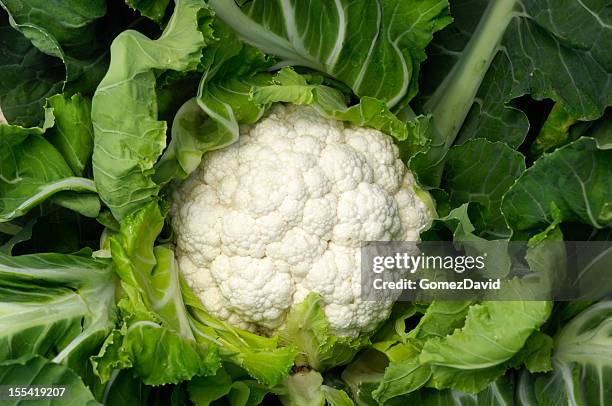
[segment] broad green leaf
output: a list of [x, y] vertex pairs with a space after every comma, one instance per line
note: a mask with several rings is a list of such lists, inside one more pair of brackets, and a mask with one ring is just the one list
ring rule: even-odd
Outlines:
[[[526, 93], [537, 99], [551, 98], [559, 103], [573, 116], [581, 120], [591, 120], [601, 116], [605, 107], [612, 103], [609, 90], [612, 61], [607, 57], [606, 50], [611, 38], [609, 30], [610, 15], [605, 12], [604, 0], [591, 1], [588, 6], [578, 0], [568, 0], [559, 6], [536, 0], [524, 2], [513, 0], [502, 2], [492, 2], [480, 1], [476, 3], [464, 0], [452, 2], [451, 8], [455, 21], [434, 43], [435, 54], [430, 63], [446, 68], [452, 66], [453, 58], [457, 61], [445, 84], [439, 87], [428, 104], [436, 110], [449, 116], [440, 118], [446, 123], [454, 121], [453, 130], [456, 135], [474, 100], [480, 104], [487, 99], [477, 93], [490, 64], [498, 53], [503, 54], [501, 64], [508, 68], [506, 75], [496, 75], [495, 80], [506, 95], [488, 100], [503, 104]], [[578, 33], [574, 32], [577, 23], [585, 28]], [[460, 108], [461, 112], [453, 110], [452, 106]], [[482, 15], [477, 11], [487, 9]], [[458, 94], [463, 89], [464, 95]], [[570, 24], [568, 15], [572, 16]]]
[[[508, 96], [514, 82], [507, 79], [513, 75], [512, 69], [513, 65], [509, 61], [506, 54], [502, 52], [495, 57], [480, 86], [473, 104], [458, 134], [456, 144], [463, 144], [472, 139], [481, 138], [494, 142], [503, 142], [515, 149], [521, 145], [527, 135], [530, 125], [525, 113], [511, 103]], [[472, 4], [472, 8], [477, 7]]]
[[[470, 302], [457, 302], [435, 301], [427, 307], [415, 328], [406, 332], [406, 319], [404, 313], [394, 322], [396, 333], [393, 337], [384, 337], [382, 342], [376, 342], [373, 347], [384, 353], [389, 360], [389, 365], [385, 368], [384, 375], [376, 389], [372, 393], [372, 397], [379, 402], [383, 403], [418, 390], [430, 380], [432, 373], [430, 366], [421, 363], [419, 359], [422, 345], [429, 339], [436, 337], [440, 338], [451, 334], [455, 329], [463, 326]], [[381, 338], [379, 333], [375, 338]], [[409, 312], [405, 315], [415, 314]]]
[[44, 107], [47, 97], [62, 91], [65, 75], [65, 68], [61, 60], [45, 54], [39, 50], [21, 33], [10, 26], [8, 18], [4, 10], [0, 9], [0, 78], [0, 105], [4, 115], [9, 122], [16, 125], [29, 126], [39, 126], [45, 121]]
[[510, 269], [512, 260], [508, 252], [508, 239], [487, 240], [475, 234], [476, 229], [471, 220], [470, 215], [470, 206], [467, 202], [460, 206], [451, 210], [447, 216], [435, 219], [427, 230], [421, 231], [421, 239], [429, 241], [443, 240], [446, 238], [445, 234], [445, 230], [449, 230], [452, 234], [452, 240], [459, 244], [471, 255], [481, 255], [485, 241], [487, 246], [487, 258], [485, 259], [486, 269], [486, 275], [490, 277], [502, 277], [508, 274]]
[[69, 190], [67, 191], [61, 191], [50, 197], [49, 201], [57, 205], [61, 206], [90, 218], [94, 218], [98, 216], [101, 208], [101, 204], [98, 195], [91, 190], [86, 193]]
[[594, 138], [597, 142], [599, 148], [604, 150], [608, 150], [612, 148], [612, 110], [609, 109], [603, 117], [599, 120], [593, 123], [587, 134], [590, 137]]
[[449, 150], [443, 178], [443, 188], [448, 191], [452, 206], [458, 206], [464, 203], [477, 203], [475, 209], [471, 212], [478, 234], [491, 238], [500, 238], [509, 237], [510, 231], [501, 212], [501, 206], [502, 196], [525, 170], [525, 164], [523, 155], [500, 142], [492, 142], [482, 139], [473, 139], [462, 145], [454, 146]]
[[53, 112], [55, 119], [55, 125], [47, 131], [46, 137], [56, 148], [60, 152], [71, 169], [75, 176], [83, 176], [84, 171], [89, 162], [93, 148], [93, 129], [91, 121], [91, 101], [77, 93], [71, 97], [63, 95], [56, 95], [47, 99], [47, 106]]
[[320, 0], [307, 2], [255, 1], [238, 4], [228, 1], [214, 0], [209, 3], [220, 18], [234, 29], [239, 36], [265, 53], [279, 57], [284, 65], [299, 65], [326, 73], [350, 86], [355, 94], [380, 99], [392, 107], [404, 99], [411, 99], [416, 92], [420, 62], [425, 59], [424, 49], [431, 40], [433, 33], [449, 23], [448, 6], [446, 0], [408, 1], [389, 0], [366, 2], [352, 2], [340, 0], [330, 4]]
[[[480, 1], [457, 0], [451, 3], [451, 11], [456, 21], [437, 36], [432, 45], [432, 57], [423, 68], [424, 76], [424, 112], [433, 115], [432, 147], [417, 158], [417, 168], [427, 186], [438, 187], [446, 152], [459, 135], [459, 144], [476, 137], [505, 142], [516, 148], [522, 141], [528, 128], [524, 113], [515, 110], [511, 101], [526, 94], [537, 100], [552, 99], [577, 120], [596, 120], [612, 102], [610, 87], [612, 71], [612, 61], [605, 52], [612, 40], [610, 33], [610, 15], [606, 11], [605, 0], [592, 1], [587, 5], [578, 0], [568, 0], [559, 5], [536, 0]], [[586, 27], [579, 33], [574, 32], [576, 25]]]
[[83, 256], [55, 254], [39, 254], [11, 257], [0, 254], [0, 362], [32, 354], [37, 354], [70, 366], [80, 372], [87, 369], [89, 355], [96, 350], [115, 324], [116, 315], [114, 270], [110, 261], [87, 258]]
[[439, 389], [449, 388], [468, 393], [477, 393], [503, 374], [507, 368], [520, 364], [524, 359], [514, 359], [534, 331], [538, 329], [548, 318], [552, 307], [550, 302], [526, 301], [489, 301], [471, 306], [466, 317], [464, 326], [445, 337], [431, 339], [425, 342], [419, 359], [421, 363], [431, 365], [433, 375], [429, 385]]
[[206, 44], [205, 37], [200, 30], [209, 30], [210, 12], [203, 0], [179, 0], [165, 30], [158, 40], [151, 40], [137, 31], [127, 30], [115, 38], [111, 47], [111, 62], [108, 72], [97, 88], [92, 105], [92, 117], [95, 138], [93, 160], [94, 177], [101, 197], [117, 219], [121, 219], [150, 201], [159, 192], [159, 186], [151, 179], [154, 165], [166, 145], [166, 122], [157, 121], [157, 109], [155, 92], [156, 72], [168, 70], [183, 71], [195, 70], [200, 60], [202, 47]]
[[215, 373], [220, 364], [216, 346], [202, 344], [195, 340], [182, 298], [179, 275], [172, 250], [164, 246], [154, 247], [155, 241], [163, 225], [163, 218], [158, 207], [157, 202], [153, 201], [140, 210], [128, 216], [122, 223], [119, 233], [110, 239], [111, 251], [125, 296], [119, 303], [124, 322], [122, 327], [109, 336], [98, 356], [93, 359], [96, 372], [104, 382], [109, 380], [113, 370], [133, 367], [138, 376], [148, 385], [158, 385], [181, 382], [197, 375], [207, 375]]
[[534, 331], [525, 344], [524, 348], [521, 350], [521, 354], [517, 354], [524, 360], [525, 367], [532, 373], [538, 373], [552, 371], [551, 358], [551, 354], [554, 346], [553, 339], [549, 336], [539, 331]]
[[243, 381], [238, 381], [234, 382], [228, 395], [228, 399], [231, 406], [256, 406], [262, 404], [266, 395], [270, 392], [269, 388], [253, 380], [247, 380]]
[[[529, 123], [525, 114], [508, 102], [507, 96], [514, 82], [506, 79], [512, 75], [512, 66], [508, 61], [507, 56], [502, 52], [495, 56], [488, 71], [484, 75], [477, 91], [474, 101], [457, 136], [457, 143], [461, 144], [472, 138], [483, 138], [493, 142], [498, 141], [504, 142], [515, 148], [523, 141], [529, 128]], [[421, 97], [426, 98], [442, 83], [463, 52], [482, 15], [488, 4], [488, 0], [470, 1], [456, 1], [451, 1], [451, 13], [453, 17], [453, 23], [436, 35], [429, 49], [428, 58], [423, 64], [422, 85]]]
[[343, 370], [341, 377], [348, 388], [352, 399], [359, 405], [375, 406], [379, 403], [373, 399], [372, 392], [377, 389], [383, 377], [385, 369], [388, 365], [388, 359], [380, 352], [372, 349], [368, 349], [362, 353], [350, 364]]
[[121, 330], [115, 332], [108, 338], [99, 354], [92, 358], [96, 373], [106, 383], [115, 369], [130, 368], [145, 384], [155, 386], [181, 382], [192, 378], [197, 375], [207, 375], [214, 374], [221, 364], [216, 349], [205, 346], [179, 335], [169, 328], [150, 320], [130, 321], [127, 326]]
[[89, 1], [86, 6], [79, 1], [71, 2], [61, 2], [57, 1], [47, 2], [40, 0], [26, 0], [17, 2], [4, 0], [3, 8], [9, 12], [13, 25], [24, 33], [32, 42], [38, 48], [44, 53], [61, 58], [64, 54], [63, 47], [68, 51], [80, 53], [93, 52], [92, 44], [99, 44], [96, 40], [96, 28], [94, 22], [106, 14], [106, 1], [102, 0]]
[[456, 329], [463, 326], [467, 313], [470, 307], [471, 302], [451, 301], [434, 301], [428, 306], [416, 327], [408, 333], [408, 337], [423, 341], [431, 338], [438, 337], [442, 338], [451, 333]]
[[151, 398], [152, 388], [143, 384], [143, 382], [136, 377], [129, 371], [121, 371], [115, 375], [113, 380], [102, 387], [104, 391], [101, 396], [97, 395], [99, 400], [106, 405], [120, 405], [143, 406], [147, 405], [147, 400]]
[[67, 191], [95, 194], [97, 190], [93, 181], [85, 178], [75, 177], [71, 169], [57, 149], [48, 141], [44, 138], [43, 134], [47, 128], [53, 125], [53, 116], [48, 112], [47, 122], [43, 128], [26, 128], [8, 125], [0, 125], [0, 222], [7, 221], [25, 214], [34, 207], [49, 198], [61, 192], [65, 193], [57, 198], [56, 203], [78, 211], [85, 215], [96, 216], [99, 209], [99, 203], [95, 195], [85, 196], [75, 193], [66, 195]]
[[175, 116], [172, 125], [172, 139], [160, 161], [156, 164], [154, 179], [158, 184], [165, 184], [175, 178], [183, 179], [199, 166], [203, 154], [208, 151], [224, 147], [236, 141], [239, 135], [239, 124], [251, 124], [260, 119], [268, 106], [260, 106], [250, 100], [249, 93], [252, 86], [270, 84], [270, 73], [261, 73], [271, 67], [272, 61], [257, 50], [241, 42], [231, 30], [220, 21], [214, 20], [212, 24], [214, 35], [208, 38], [209, 44], [204, 50], [199, 69], [204, 72], [199, 83], [196, 97], [185, 102]]
[[[524, 16], [518, 14], [512, 21], [503, 42], [512, 65], [513, 78], [518, 78], [509, 97], [513, 98], [529, 93], [536, 99], [551, 98], [560, 103], [569, 114], [580, 120], [592, 120], [601, 116], [605, 107], [612, 104], [612, 95], [610, 78], [612, 74], [612, 61], [609, 57], [608, 48], [612, 40], [610, 29], [612, 17], [608, 12], [604, 0], [597, 0], [586, 3], [580, 0], [567, 0], [562, 4], [553, 6], [549, 3], [534, 0], [522, 3], [516, 0], [516, 4], [523, 7], [520, 11], [528, 15]], [[583, 28], [578, 31], [574, 30], [578, 26]]]
[[428, 386], [441, 390], [450, 388], [451, 390], [470, 394], [476, 394], [484, 390], [489, 384], [502, 376], [508, 367], [506, 364], [499, 364], [488, 368], [468, 370], [460, 370], [452, 367], [436, 366], [431, 367], [433, 374]]
[[[103, 75], [106, 68], [106, 51], [108, 27], [113, 25], [109, 19], [100, 24], [107, 11], [106, 0], [78, 1], [67, 2], [36, 0], [12, 1], [2, 1], [1, 6], [9, 13], [11, 26], [22, 34], [42, 53], [55, 58], [46, 58], [54, 68], [47, 72], [46, 66], [39, 66], [43, 87], [39, 89], [37, 84], [38, 76], [32, 76], [32, 72], [12, 71], [23, 85], [19, 92], [12, 91], [0, 99], [6, 107], [6, 112], [10, 122], [26, 126], [36, 126], [43, 117], [44, 97], [50, 96], [54, 93], [65, 91], [71, 94], [78, 91], [91, 92]], [[0, 63], [6, 70], [10, 69], [9, 60], [2, 58]], [[20, 55], [27, 56], [36, 54], [33, 48], [24, 54], [23, 44]], [[18, 98], [27, 103], [27, 105], [18, 105]]]
[[232, 388], [232, 377], [223, 369], [219, 369], [215, 375], [206, 377], [197, 377], [190, 381], [188, 385], [189, 398], [198, 406], [207, 406], [216, 400], [220, 399], [229, 394]]
[[354, 403], [347, 393], [343, 390], [334, 388], [328, 385], [324, 385], [320, 388], [324, 395], [327, 405], [332, 406], [354, 406]]
[[427, 365], [423, 365], [419, 360], [419, 353], [415, 352], [411, 358], [390, 362], [388, 367], [385, 370], [383, 379], [380, 384], [372, 394], [373, 398], [382, 404], [393, 398], [415, 391], [427, 383], [432, 375], [431, 368]]
[[433, 338], [425, 343], [421, 357], [421, 362], [465, 370], [481, 369], [497, 365], [513, 357], [516, 352], [521, 349], [527, 339], [534, 330], [539, 328], [547, 318], [551, 310], [551, 304], [547, 302], [528, 301], [520, 302], [489, 301], [471, 306], [466, 317], [465, 324], [462, 328], [445, 337]]
[[553, 371], [547, 374], [532, 376], [526, 373], [522, 374], [517, 389], [517, 398], [520, 405], [531, 405], [535, 404], [549, 406], [562, 404], [583, 405], [606, 405], [612, 401], [612, 394], [610, 382], [612, 376], [610, 334], [610, 324], [612, 320], [612, 304], [607, 300], [593, 305], [582, 312], [561, 329], [554, 338], [554, 349], [552, 361]]
[[560, 211], [563, 221], [576, 221], [591, 225], [596, 228], [604, 228], [610, 225], [612, 218], [610, 214], [610, 203], [612, 199], [612, 185], [610, 181], [612, 174], [612, 151], [599, 149], [592, 138], [581, 138], [544, 156], [527, 169], [503, 197], [502, 210], [511, 228], [516, 232], [527, 232], [544, 228], [553, 221], [551, 210], [552, 202]]
[[390, 402], [388, 406], [398, 406], [408, 404], [415, 404], [427, 406], [509, 406], [514, 404], [514, 381], [510, 378], [502, 377], [490, 383], [484, 390], [476, 394], [470, 394], [457, 391], [445, 390], [438, 390], [426, 388], [413, 393], [407, 396], [399, 398], [395, 401]]
[[284, 327], [279, 333], [281, 338], [285, 343], [296, 346], [300, 354], [295, 364], [308, 366], [320, 371], [336, 366], [347, 364], [355, 355], [361, 349], [369, 343], [369, 338], [366, 334], [358, 337], [341, 337], [333, 335], [321, 304], [321, 299], [316, 293], [310, 293], [302, 303], [293, 306], [287, 317]]
[[292, 347], [278, 347], [278, 338], [261, 336], [237, 329], [208, 315], [203, 309], [200, 301], [182, 279], [172, 250], [167, 246], [154, 246], [157, 237], [163, 226], [163, 217], [156, 201], [152, 201], [138, 211], [129, 215], [122, 221], [119, 233], [110, 238], [111, 251], [125, 296], [119, 303], [124, 322], [122, 328], [115, 331], [95, 360], [97, 373], [103, 380], [108, 380], [113, 369], [133, 368], [145, 383], [155, 385], [180, 382], [198, 375], [213, 375], [218, 369], [222, 361], [237, 364], [264, 385], [273, 386], [286, 377], [296, 355]]
[[[52, 362], [41, 356], [32, 355], [8, 361], [0, 361], [0, 385], [7, 387], [16, 387], [39, 386], [45, 387], [56, 386], [65, 387], [65, 396], [42, 401], [45, 405], [54, 406], [60, 406], [68, 404], [75, 404], [87, 406], [101, 405], [95, 399], [89, 388], [84, 384], [81, 378], [76, 373], [66, 366]], [[11, 399], [3, 400], [3, 404], [9, 406], [16, 406], [28, 401], [26, 401], [17, 398]], [[36, 401], [33, 402], [43, 404]]]

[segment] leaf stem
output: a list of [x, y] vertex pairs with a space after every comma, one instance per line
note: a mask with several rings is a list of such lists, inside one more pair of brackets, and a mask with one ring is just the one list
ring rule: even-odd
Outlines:
[[443, 137], [447, 147], [453, 143], [472, 105], [478, 89], [498, 50], [504, 34], [515, 13], [516, 0], [491, 0], [488, 5], [474, 33], [465, 48], [460, 58], [440, 85], [425, 105], [425, 110], [433, 115], [435, 128]]

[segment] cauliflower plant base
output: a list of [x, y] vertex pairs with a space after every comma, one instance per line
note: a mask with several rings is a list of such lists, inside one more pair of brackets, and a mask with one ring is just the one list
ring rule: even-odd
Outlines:
[[184, 277], [211, 314], [234, 325], [254, 331], [271, 332], [281, 326], [290, 308], [301, 301], [311, 292], [320, 293], [326, 314], [335, 335], [354, 336], [371, 330], [387, 317], [395, 297], [375, 302], [362, 300], [360, 280], [360, 245], [361, 241], [417, 240], [419, 231], [429, 220], [429, 208], [416, 196], [414, 179], [400, 159], [398, 150], [389, 137], [377, 130], [352, 126], [323, 117], [312, 107], [275, 105], [267, 116], [254, 125], [242, 127], [239, 141], [228, 148], [206, 154], [200, 167], [174, 191], [171, 208], [172, 222], [177, 238], [177, 257]]

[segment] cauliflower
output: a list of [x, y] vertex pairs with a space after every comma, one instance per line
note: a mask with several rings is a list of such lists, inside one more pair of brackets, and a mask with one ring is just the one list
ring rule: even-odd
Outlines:
[[232, 324], [253, 331], [270, 333], [281, 327], [289, 310], [312, 292], [319, 294], [332, 331], [338, 336], [355, 336], [372, 330], [387, 317], [396, 296], [375, 302], [362, 299], [360, 260], [360, 246], [363, 241], [418, 240], [419, 231], [431, 220], [428, 206], [418, 197], [414, 178], [399, 158], [398, 149], [388, 136], [374, 129], [357, 127], [323, 117], [313, 107], [278, 104], [255, 125], [242, 127], [239, 141], [229, 147], [207, 154], [199, 168], [173, 191], [171, 209], [172, 223], [177, 239], [177, 255], [180, 269], [189, 285], [200, 297], [204, 306], [211, 314]]

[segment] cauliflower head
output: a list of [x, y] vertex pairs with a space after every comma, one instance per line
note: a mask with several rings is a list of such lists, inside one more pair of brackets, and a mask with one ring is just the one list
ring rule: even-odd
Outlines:
[[372, 330], [388, 316], [395, 297], [376, 302], [362, 300], [360, 260], [361, 241], [417, 241], [420, 230], [430, 221], [430, 209], [418, 196], [414, 178], [399, 158], [399, 152], [390, 137], [375, 129], [358, 127], [324, 117], [311, 107], [277, 104], [255, 125], [241, 127], [239, 140], [229, 147], [206, 154], [200, 167], [173, 191], [170, 208], [173, 228], [176, 235], [179, 266], [187, 282], [211, 314], [236, 326], [262, 333], [272, 333], [282, 325], [289, 310], [312, 292], [319, 294], [332, 331], [339, 336], [355, 336]]

